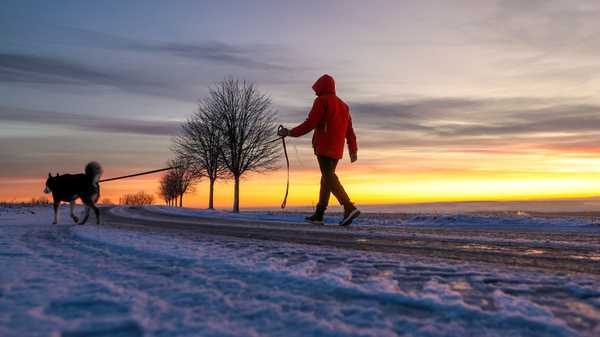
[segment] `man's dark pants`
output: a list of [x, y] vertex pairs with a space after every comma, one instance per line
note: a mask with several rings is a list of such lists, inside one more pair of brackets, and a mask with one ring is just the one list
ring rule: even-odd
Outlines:
[[331, 192], [336, 197], [340, 204], [347, 208], [351, 207], [352, 204], [346, 192], [340, 182], [335, 172], [338, 161], [339, 160], [323, 156], [317, 156], [318, 161], [321, 173], [320, 191], [319, 200], [317, 207], [324, 211], [327, 208]]

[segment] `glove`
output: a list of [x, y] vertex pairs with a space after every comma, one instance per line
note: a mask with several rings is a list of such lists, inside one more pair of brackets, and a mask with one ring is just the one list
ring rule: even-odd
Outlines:
[[277, 134], [279, 135], [277, 136], [283, 137], [287, 137], [289, 134], [289, 130], [286, 128], [279, 128]]

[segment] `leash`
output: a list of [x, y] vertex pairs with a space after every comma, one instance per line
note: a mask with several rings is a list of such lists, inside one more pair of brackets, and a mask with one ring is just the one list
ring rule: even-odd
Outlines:
[[155, 173], [179, 168], [183, 167], [181, 166], [173, 166], [175, 167], [170, 167], [153, 170], [139, 173], [122, 176], [105, 179], [100, 180], [97, 182], [106, 182], [111, 181], [124, 179], [133, 177], [151, 174]]
[[[278, 137], [276, 138], [271, 140], [265, 143], [265, 144], [269, 144], [280, 140], [284, 138], [285, 137]], [[279, 128], [283, 127], [284, 126], [280, 125]]]
[[[286, 207], [289, 190], [289, 183], [290, 165], [286, 144], [285, 137], [279, 137], [277, 140], [281, 139], [282, 141], [283, 148], [286, 162], [287, 169], [287, 173], [286, 188], [285, 195], [281, 205], [282, 210]], [[284, 128], [283, 124], [278, 127], [278, 131], [284, 129]]]
[[[290, 165], [285, 138], [286, 137], [277, 137], [277, 138], [267, 142], [266, 144], [269, 144], [281, 140], [282, 142], [286, 163], [287, 173], [286, 185], [286, 189], [283, 201], [282, 200], [281, 208], [284, 209], [287, 204], [287, 200], [289, 192], [289, 183]], [[98, 181], [99, 183], [112, 181], [124, 179], [139, 176], [151, 174], [178, 168], [182, 166], [176, 166], [164, 168], [133, 174], [116, 177], [104, 179]], [[278, 131], [284, 129], [284, 125], [279, 125]]]

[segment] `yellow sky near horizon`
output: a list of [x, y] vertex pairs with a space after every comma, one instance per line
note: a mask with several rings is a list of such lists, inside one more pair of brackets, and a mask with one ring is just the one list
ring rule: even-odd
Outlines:
[[[600, 175], [594, 169], [600, 166], [600, 159], [554, 154], [541, 155], [537, 153], [528, 155], [465, 153], [419, 153], [384, 159], [380, 162], [368, 161], [351, 164], [345, 159], [339, 164], [338, 175], [356, 204], [380, 204], [467, 201], [515, 201], [545, 199], [584, 198], [597, 196], [600, 189]], [[277, 207], [281, 202], [285, 187], [285, 171], [281, 169], [274, 172], [255, 174], [251, 173], [244, 178], [241, 185], [241, 207]], [[292, 158], [288, 206], [310, 206], [317, 203], [320, 178], [316, 161], [300, 163], [298, 158]], [[45, 178], [40, 179], [22, 178], [9, 179], [3, 178], [0, 182], [0, 200], [25, 201], [41, 195]], [[144, 191], [157, 195], [159, 175], [149, 176], [102, 184], [102, 198], [108, 198], [116, 203], [123, 194]], [[215, 205], [219, 208], [230, 208], [232, 201], [233, 185], [231, 181], [222, 180], [216, 184]], [[186, 206], [197, 207], [207, 207], [208, 181], [201, 181], [184, 200]], [[163, 203], [157, 196], [156, 203]], [[365, 157], [374, 155], [366, 152]], [[337, 204], [333, 198], [330, 204]]]

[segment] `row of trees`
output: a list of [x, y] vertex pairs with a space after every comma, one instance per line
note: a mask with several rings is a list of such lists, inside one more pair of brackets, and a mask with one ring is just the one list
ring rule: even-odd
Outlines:
[[174, 140], [172, 149], [176, 158], [168, 163], [177, 168], [169, 171], [161, 179], [159, 193], [167, 204], [182, 206], [184, 194], [193, 190], [194, 185], [204, 178], [209, 181], [208, 209], [214, 209], [214, 186], [217, 179], [234, 179], [234, 189], [233, 212], [239, 212], [240, 182], [242, 176], [248, 172], [264, 172], [275, 168], [280, 154], [279, 142], [272, 142], [276, 137], [276, 115], [271, 106], [270, 98], [257, 90], [253, 83], [231, 79], [226, 79], [209, 89], [209, 95], [200, 101], [198, 109], [181, 127], [180, 133]]
[[159, 194], [163, 199], [167, 205], [173, 206], [177, 206], [177, 201], [179, 201], [179, 207], [183, 207], [183, 196], [187, 193], [193, 191], [193, 185], [201, 179], [202, 175], [195, 171], [195, 168], [185, 161], [181, 160], [172, 160], [167, 163], [171, 167], [176, 167], [162, 176], [159, 187]]

